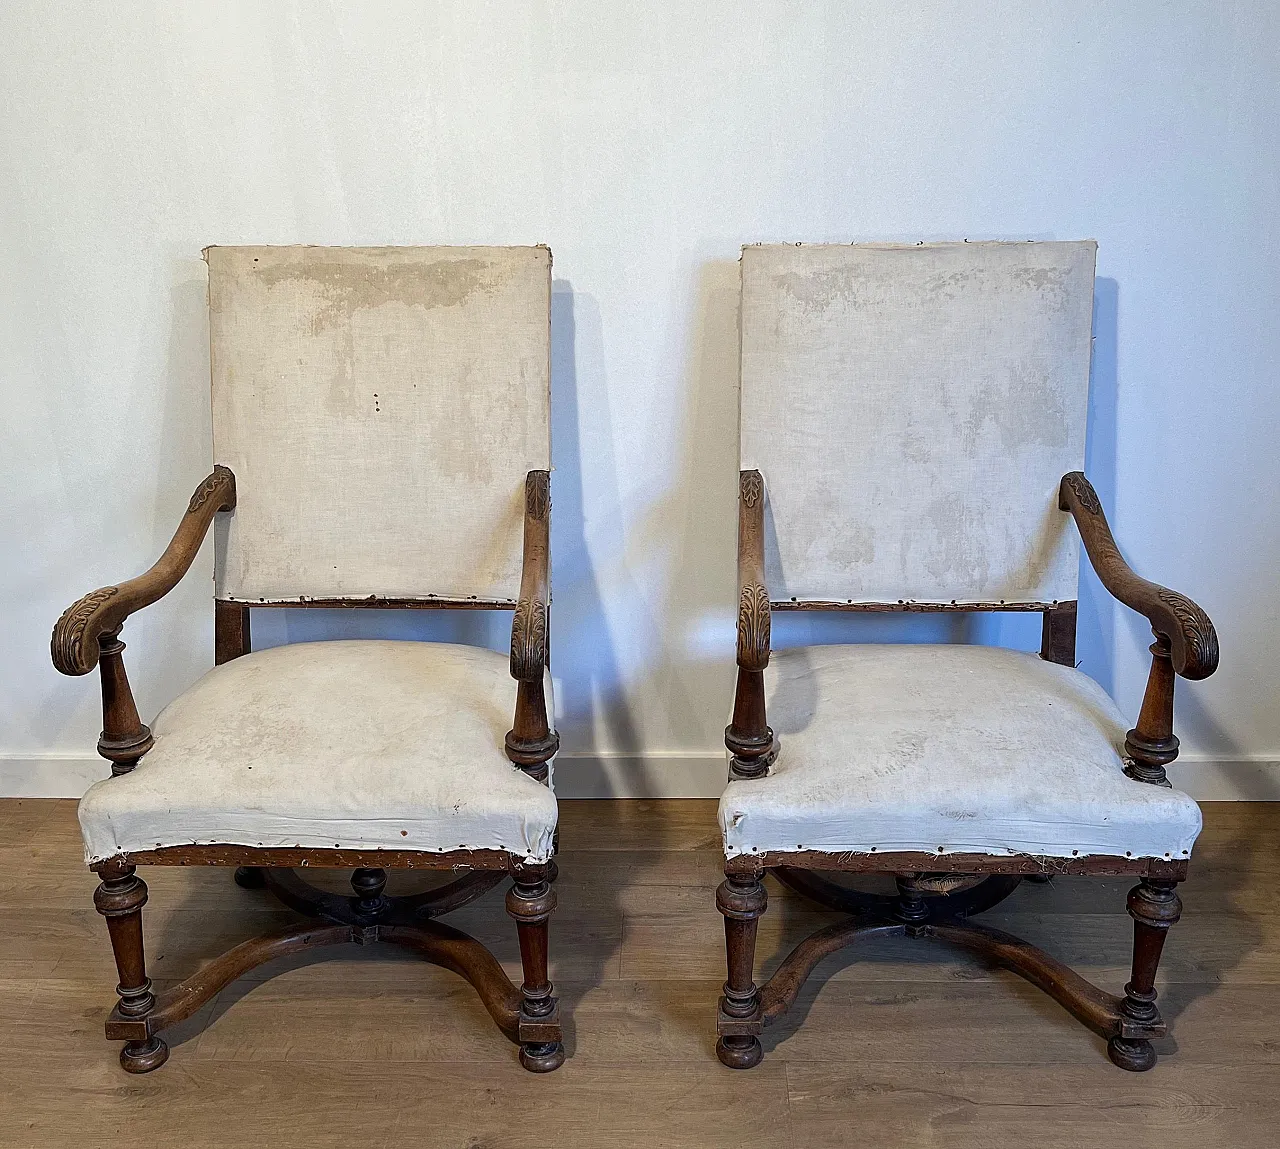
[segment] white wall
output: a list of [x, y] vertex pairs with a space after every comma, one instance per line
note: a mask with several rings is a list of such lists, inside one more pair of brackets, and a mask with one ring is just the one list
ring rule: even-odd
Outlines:
[[[59, 612], [86, 589], [135, 574], [156, 557], [210, 461], [204, 271], [198, 252], [206, 243], [550, 243], [555, 256], [554, 651], [567, 752], [642, 757], [651, 787], [681, 787], [677, 767], [706, 762], [713, 782], [732, 687], [737, 248], [756, 239], [1096, 238], [1100, 244], [1091, 470], [1133, 565], [1197, 598], [1220, 626], [1224, 662], [1216, 679], [1179, 686], [1179, 732], [1192, 760], [1280, 759], [1280, 717], [1272, 668], [1280, 627], [1272, 601], [1280, 556], [1277, 221], [1280, 217], [1280, 19], [1271, 3], [784, 2], [257, 4], [6, 3], [0, 13], [0, 384], [4, 389], [0, 752], [8, 789], [73, 787], [99, 727], [95, 682], [59, 678], [48, 661], [47, 635]], [[141, 709], [151, 714], [211, 664], [209, 553], [179, 589], [125, 628]], [[1149, 639], [1142, 621], [1085, 586], [1080, 620], [1083, 665], [1136, 714]], [[777, 637], [968, 635], [1034, 647], [1037, 619], [977, 623], [942, 620], [778, 620]], [[450, 634], [503, 645], [498, 621], [291, 616], [256, 621], [263, 642], [330, 632]]]

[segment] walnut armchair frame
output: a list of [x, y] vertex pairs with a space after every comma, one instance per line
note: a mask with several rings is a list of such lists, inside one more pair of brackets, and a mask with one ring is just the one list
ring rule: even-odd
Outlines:
[[[234, 979], [276, 957], [343, 943], [386, 941], [409, 949], [470, 981], [499, 1030], [519, 1047], [524, 1068], [540, 1073], [556, 1069], [565, 1059], [557, 1003], [547, 971], [549, 919], [556, 906], [554, 861], [534, 864], [501, 849], [443, 852], [193, 845], [124, 853], [92, 865], [101, 878], [94, 906], [106, 919], [120, 980], [117, 1004], [106, 1023], [106, 1038], [125, 1041], [120, 1060], [127, 1071], [141, 1074], [160, 1067], [169, 1055], [160, 1032], [191, 1015]], [[64, 674], [83, 675], [100, 666], [104, 724], [97, 748], [117, 776], [131, 772], [152, 745], [151, 731], [140, 720], [125, 671], [120, 631], [128, 616], [166, 595], [190, 568], [216, 514], [236, 507], [236, 481], [231, 469], [218, 465], [196, 490], [170, 544], [158, 562], [139, 578], [90, 592], [70, 607], [54, 627], [51, 650], [54, 666]], [[156, 995], [146, 972], [141, 918], [148, 888], [135, 870], [141, 865], [234, 866], [236, 881], [245, 888], [266, 888], [308, 921], [241, 943], [184, 982]], [[520, 596], [514, 607], [510, 667], [517, 686], [513, 726], [506, 738], [506, 756], [534, 779], [544, 782], [559, 741], [547, 720], [543, 688], [547, 641], [550, 488], [548, 470], [531, 470], [525, 482], [523, 562]], [[513, 880], [504, 905], [517, 925], [524, 983], [517, 989], [492, 954], [475, 939], [436, 920], [496, 887], [508, 875]], [[219, 665], [250, 652], [250, 607], [242, 602], [215, 600], [215, 660]], [[436, 597], [424, 600], [376, 598], [356, 600], [264, 601], [254, 605], [504, 609], [505, 604]], [[448, 871], [455, 879], [428, 892], [400, 897], [384, 895], [388, 868]], [[323, 892], [295, 875], [293, 867], [351, 868], [352, 897]]]
[[[840, 854], [804, 851], [741, 855], [728, 859], [716, 902], [725, 923], [728, 975], [718, 1013], [718, 1057], [729, 1068], [749, 1068], [762, 1060], [761, 1032], [785, 1014], [820, 960], [857, 941], [894, 934], [943, 942], [974, 952], [1032, 982], [1107, 1041], [1110, 1060], [1126, 1070], [1149, 1070], [1157, 1059], [1150, 1040], [1166, 1032], [1156, 1002], [1154, 982], [1165, 937], [1182, 912], [1175, 886], [1187, 877], [1188, 861], [1095, 855], [1080, 858], [947, 854], [943, 873], [937, 856], [923, 853]], [[1186, 596], [1144, 580], [1131, 570], [1117, 547], [1096, 492], [1082, 472], [1070, 472], [1060, 481], [1059, 508], [1072, 514], [1092, 566], [1110, 594], [1151, 621], [1154, 637], [1151, 671], [1139, 719], [1125, 739], [1127, 775], [1149, 785], [1168, 786], [1164, 768], [1179, 755], [1173, 730], [1174, 675], [1201, 680], [1216, 671], [1218, 642], [1208, 615]], [[765, 777], [778, 751], [767, 720], [763, 672], [769, 663], [771, 611], [791, 609], [886, 611], [943, 610], [1028, 610], [1043, 613], [1041, 659], [1075, 666], [1076, 603], [963, 604], [770, 601], [764, 573], [764, 483], [759, 470], [740, 471], [738, 560], [737, 685], [732, 722], [725, 731], [732, 779]], [[1010, 895], [1023, 878], [1043, 879], [1055, 874], [1132, 875], [1139, 879], [1126, 904], [1135, 925], [1131, 979], [1119, 996], [1098, 988], [1043, 951], [1011, 935], [968, 920]], [[767, 906], [766, 871], [799, 893], [851, 917], [816, 932], [796, 946], [765, 984], [757, 986], [752, 977], [757, 923]], [[823, 875], [834, 872], [891, 874], [896, 878], [898, 895], [876, 895], [849, 889]]]

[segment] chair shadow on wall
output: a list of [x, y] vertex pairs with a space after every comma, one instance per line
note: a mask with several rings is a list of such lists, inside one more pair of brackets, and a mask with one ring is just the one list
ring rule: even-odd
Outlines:
[[[552, 563], [551, 662], [563, 755], [586, 754], [603, 728], [613, 749], [629, 756], [638, 753], [642, 741], [628, 703], [593, 554], [620, 560], [624, 546], [623, 516], [612, 447], [613, 429], [603, 368], [603, 329], [598, 305], [591, 296], [574, 291], [570, 281], [553, 280], [551, 308], [552, 448]], [[557, 980], [568, 1056], [577, 1048], [576, 1012], [586, 993], [616, 975], [623, 942], [623, 911], [620, 896], [620, 872], [626, 868], [631, 820], [617, 802], [579, 802], [561, 799], [557, 887], [561, 906], [552, 922], [552, 953], [565, 972]], [[582, 401], [583, 380], [579, 370], [579, 348], [592, 365], [587, 401]], [[588, 543], [585, 483], [591, 482], [593, 529]], [[601, 778], [576, 779], [593, 793], [600, 790]], [[601, 769], [586, 756], [575, 765], [579, 771]], [[583, 437], [591, 443], [591, 460], [583, 462]], [[618, 865], [602, 865], [610, 850], [616, 850]]]
[[[677, 431], [681, 448], [679, 467], [667, 494], [656, 502], [636, 527], [633, 546], [641, 553], [670, 555], [664, 598], [668, 642], [653, 672], [652, 688], [667, 708], [668, 728], [699, 736], [698, 751], [720, 746], [732, 703], [735, 679], [737, 498], [738, 494], [738, 323], [740, 276], [737, 260], [711, 260], [702, 264], [697, 275], [686, 357], [684, 425]], [[699, 987], [723, 981], [723, 925], [715, 906], [715, 887], [723, 880], [719, 831], [714, 811], [700, 802], [695, 827], [684, 826], [684, 841], [670, 844], [685, 851], [683, 862], [674, 864], [661, 854], [651, 854], [652, 873], [644, 881], [694, 888], [683, 904], [689, 917], [672, 926], [680, 932], [671, 945], [697, 956], [694, 970], [687, 955], [671, 978], [649, 983], [655, 1007], [714, 1058], [714, 992], [705, 998], [706, 1013], [689, 1009], [688, 982], [678, 979], [697, 975]], [[727, 760], [714, 764], [718, 786], [727, 779]]]
[[[1177, 1051], [1177, 1018], [1202, 998], [1210, 995], [1265, 942], [1262, 920], [1249, 904], [1250, 875], [1265, 872], [1271, 855], [1266, 842], [1267, 813], [1252, 803], [1216, 803], [1206, 811], [1206, 831], [1193, 851], [1188, 881], [1179, 888], [1184, 904], [1183, 921], [1170, 932], [1158, 985], [1162, 1013], [1171, 1026], [1170, 1036], [1155, 1044], [1161, 1053]], [[1123, 383], [1118, 371], [1119, 284], [1111, 278], [1095, 280], [1094, 337], [1086, 469], [1107, 513], [1115, 522], [1117, 469], [1117, 407]], [[1152, 639], [1147, 620], [1116, 602], [1098, 581], [1087, 561], [1082, 564], [1078, 621], [1078, 663], [1115, 698], [1116, 624], [1128, 630], [1136, 649], [1144, 649]], [[1242, 759], [1242, 749], [1208, 712], [1201, 699], [1203, 684], [1177, 681], [1174, 729], [1198, 729], [1201, 742], [1225, 759]], [[1122, 918], [1106, 950], [1117, 971], [1105, 980], [1109, 989], [1125, 980], [1128, 921]], [[1123, 897], [1128, 883], [1109, 879], [1106, 906]], [[1187, 587], [1193, 598], [1208, 597], [1211, 587]], [[1159, 581], [1164, 577], [1157, 568], [1146, 572], [1139, 563], [1138, 572]], [[1089, 879], [1056, 879], [1082, 887]], [[1133, 683], [1133, 695], [1139, 696], [1143, 683]], [[1207, 957], [1200, 956], [1199, 947], [1208, 949]]]

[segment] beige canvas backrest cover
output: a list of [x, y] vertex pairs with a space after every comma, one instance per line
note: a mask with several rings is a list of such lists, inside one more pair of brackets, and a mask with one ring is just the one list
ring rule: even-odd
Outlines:
[[551, 252], [545, 247], [400, 248], [210, 247], [205, 254], [208, 263], [215, 461], [234, 470], [238, 504], [220, 537], [214, 579], [218, 598], [251, 602], [262, 600], [449, 597], [506, 603], [516, 599], [520, 578], [525, 475], [531, 469], [549, 469], [549, 337]]
[[900, 244], [746, 246], [742, 253], [741, 466], [762, 471], [766, 488], [766, 576], [773, 601], [1020, 603], [1065, 601], [1077, 597], [1078, 545], [1068, 517], [1056, 508], [1061, 476], [1083, 466], [1090, 359], [1095, 242]]

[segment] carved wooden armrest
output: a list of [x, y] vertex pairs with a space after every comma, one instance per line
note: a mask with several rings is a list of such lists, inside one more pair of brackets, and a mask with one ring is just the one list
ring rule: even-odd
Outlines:
[[1060, 486], [1060, 509], [1071, 512], [1077, 524], [1089, 559], [1101, 582], [1116, 599], [1148, 618], [1156, 635], [1165, 637], [1170, 644], [1173, 669], [1187, 679], [1203, 679], [1214, 673], [1218, 664], [1219, 653], [1217, 637], [1211, 620], [1198, 605], [1182, 594], [1146, 580], [1135, 574], [1121, 555], [1094, 489], [1082, 472], [1071, 472], [1064, 477]]
[[763, 777], [776, 754], [773, 732], [766, 723], [763, 672], [769, 661], [771, 626], [770, 601], [764, 574], [764, 482], [759, 470], [740, 471], [738, 553], [739, 597], [736, 652], [739, 669], [733, 718], [725, 733], [726, 745], [731, 752], [730, 775], [735, 778]]
[[543, 679], [547, 661], [547, 621], [549, 598], [549, 527], [550, 505], [549, 471], [533, 470], [526, 476], [522, 581], [512, 626], [510, 670], [518, 685], [514, 726], [505, 739], [508, 757], [534, 777], [544, 780], [549, 776], [546, 764], [559, 747], [558, 734], [551, 730], [547, 719]]
[[770, 602], [764, 575], [764, 490], [762, 476], [758, 470], [740, 471], [739, 529], [738, 552], [739, 602], [737, 625], [737, 661], [740, 668], [751, 671], [763, 671], [769, 662], [771, 621]]
[[161, 598], [174, 587], [190, 567], [217, 511], [234, 509], [236, 502], [235, 476], [228, 468], [220, 465], [196, 489], [175, 534], [160, 559], [144, 574], [115, 586], [104, 587], [87, 594], [64, 612], [54, 627], [51, 643], [52, 660], [57, 670], [67, 675], [85, 675], [100, 663], [105, 725], [98, 744], [99, 753], [113, 762], [113, 771], [119, 774], [131, 769], [151, 745], [150, 730], [139, 720], [121, 658], [125, 646], [117, 637], [126, 617]]
[[115, 634], [129, 615], [161, 598], [177, 584], [193, 562], [210, 524], [218, 511], [233, 509], [236, 501], [235, 478], [230, 469], [219, 465], [196, 489], [175, 534], [160, 559], [144, 574], [115, 586], [109, 586], [90, 592], [66, 610], [55, 625], [51, 643], [52, 660], [57, 670], [68, 675], [88, 674], [99, 661], [99, 639]]
[[549, 569], [549, 471], [529, 471], [526, 480], [522, 577], [519, 597], [513, 620], [510, 662], [512, 677], [520, 681], [541, 680], [547, 659], [546, 647]]
[[1137, 780], [1167, 786], [1165, 767], [1178, 756], [1178, 740], [1173, 733], [1174, 673], [1189, 679], [1204, 679], [1216, 671], [1219, 659], [1218, 637], [1209, 618], [1199, 606], [1182, 594], [1141, 578], [1131, 569], [1119, 551], [1094, 488], [1082, 472], [1070, 472], [1060, 483], [1059, 506], [1073, 515], [1089, 559], [1102, 584], [1117, 600], [1149, 619], [1156, 641], [1151, 645], [1152, 668], [1137, 725], [1125, 738], [1130, 761], [1125, 771]]

